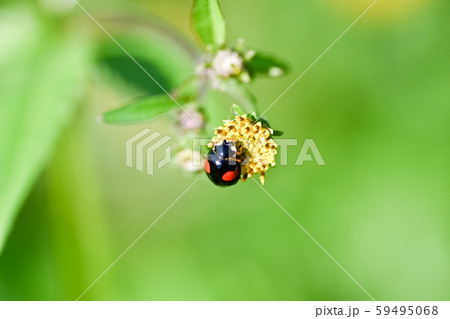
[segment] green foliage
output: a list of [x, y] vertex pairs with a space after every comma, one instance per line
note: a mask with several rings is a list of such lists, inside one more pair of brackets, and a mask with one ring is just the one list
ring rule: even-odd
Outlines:
[[102, 121], [109, 124], [135, 124], [145, 122], [153, 119], [159, 115], [166, 113], [171, 110], [178, 107], [176, 103], [171, 98], [164, 94], [135, 100], [122, 107], [112, 110], [103, 114]]
[[0, 68], [1, 77], [0, 87], [0, 159], [0, 251], [4, 245], [18, 211], [28, 192], [38, 176], [53, 150], [54, 145], [61, 131], [67, 123], [78, 101], [85, 77], [85, 70], [89, 67], [90, 47], [86, 41], [75, 34], [59, 32], [60, 27], [35, 15], [31, 10], [23, 5], [16, 8], [4, 9], [0, 12], [0, 46], [5, 49], [1, 51]]
[[280, 76], [287, 72], [288, 68], [285, 64], [274, 57], [269, 55], [256, 52], [254, 56], [250, 60], [246, 62], [246, 66], [251, 74], [258, 74], [267, 75], [275, 77]]
[[163, 92], [162, 88], [170, 92], [179, 84], [178, 94], [173, 93], [172, 95], [181, 95], [182, 100], [188, 93], [193, 94], [193, 83], [185, 81], [194, 68], [192, 52], [188, 50], [185, 45], [161, 32], [143, 33], [138, 32], [133, 33], [128, 30], [118, 30], [118, 42], [126, 46], [128, 52], [132, 52], [134, 57], [151, 76], [145, 73], [124, 51], [108, 38], [100, 42], [100, 46], [98, 51], [99, 61], [102, 70], [118, 79], [127, 86], [145, 94], [151, 94], [150, 97], [134, 100], [118, 109], [107, 112], [102, 115], [103, 122], [110, 124], [135, 124], [154, 119], [155, 117], [171, 110], [178, 105]]
[[195, 0], [192, 11], [193, 25], [198, 34], [206, 46], [215, 49], [219, 48], [224, 45], [226, 38], [226, 28], [224, 19], [219, 5], [218, 0]]
[[239, 106], [235, 104], [233, 104], [232, 109], [235, 115], [240, 116], [244, 115], [245, 113], [240, 106]]
[[[203, 113], [211, 120], [217, 117], [210, 114], [216, 112], [207, 109], [215, 107], [206, 103], [209, 89], [222, 91], [232, 99], [232, 103], [239, 103], [249, 114], [256, 109], [256, 98], [246, 85], [255, 74], [263, 74], [275, 77], [284, 74], [287, 69], [286, 65], [271, 56], [256, 53], [252, 50], [246, 52], [243, 41], [238, 41], [234, 49], [225, 45], [226, 30], [224, 19], [217, 0], [195, 0], [192, 9], [192, 21], [195, 29], [209, 51], [199, 61], [197, 66], [192, 66], [192, 62], [179, 65], [183, 58], [183, 45], [176, 48], [169, 37], [163, 36], [152, 41], [119, 31], [119, 42], [124, 43], [142, 65], [145, 70], [149, 70], [161, 87], [155, 83], [146, 84], [143, 72], [136, 76], [140, 71], [123, 51], [114, 43], [108, 40], [100, 45], [100, 61], [127, 84], [140, 88], [146, 94], [160, 94], [163, 86], [171, 96], [205, 109]], [[133, 101], [116, 112], [111, 111], [103, 115], [104, 123], [117, 124], [129, 124], [143, 122], [171, 109], [158, 97], [155, 103], [147, 103], [140, 101]], [[230, 68], [228, 59], [242, 59], [242, 65], [238, 74], [232, 73], [227, 75], [225, 71]], [[213, 68], [213, 60], [219, 48], [230, 55], [222, 54], [218, 61], [220, 72]], [[191, 68], [186, 71], [185, 81], [178, 78], [187, 65]], [[197, 70], [204, 70], [203, 74]], [[177, 88], [175, 82], [180, 86]]]
[[130, 28], [119, 28], [114, 33], [117, 40], [159, 84], [154, 81], [115, 43], [109, 38], [102, 38], [98, 44], [98, 60], [100, 68], [106, 73], [108, 72], [131, 88], [135, 89], [144, 94], [158, 94], [162, 93], [160, 85], [165, 89], [169, 91], [173, 89], [191, 75], [194, 68], [194, 61], [193, 57], [197, 53], [194, 48], [166, 32], [163, 26], [159, 26], [154, 32], [144, 32]]
[[273, 130], [272, 136], [276, 136], [278, 137], [283, 135], [284, 133], [283, 131], [277, 130]]

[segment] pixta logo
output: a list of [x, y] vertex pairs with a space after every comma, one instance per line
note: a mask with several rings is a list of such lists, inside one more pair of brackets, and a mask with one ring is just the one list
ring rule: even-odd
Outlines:
[[[297, 139], [289, 139], [277, 138], [273, 140], [278, 144], [277, 151], [277, 156], [276, 165], [283, 166], [288, 166], [288, 152], [295, 152], [297, 155], [296, 160], [294, 166], [302, 166], [306, 162], [315, 162], [317, 166], [322, 166], [326, 165], [324, 160], [314, 140], [312, 139], [299, 140]], [[206, 147], [211, 140], [209, 139], [193, 139], [193, 151], [201, 152], [202, 147]], [[197, 161], [193, 161], [193, 165], [198, 166], [202, 165], [199, 158]], [[247, 142], [243, 139], [242, 142], [244, 144]], [[289, 146], [295, 146], [296, 148], [293, 147], [289, 148]]]
[[[131, 168], [135, 167], [136, 170], [143, 172], [145, 167], [147, 175], [154, 176], [155, 162], [157, 169], [163, 168], [162, 167], [171, 161], [171, 149], [170, 145], [165, 146], [172, 138], [168, 136], [162, 136], [162, 133], [156, 131], [152, 131], [147, 128], [142, 130], [126, 141], [126, 166]], [[157, 161], [155, 158], [158, 150], [164, 147], [165, 145], [164, 154], [164, 158]]]

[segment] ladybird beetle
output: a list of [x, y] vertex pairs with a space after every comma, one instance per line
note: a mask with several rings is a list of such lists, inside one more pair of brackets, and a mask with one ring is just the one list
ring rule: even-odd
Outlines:
[[222, 144], [214, 146], [214, 148], [209, 152], [205, 161], [204, 167], [208, 177], [214, 184], [222, 187], [235, 185], [239, 181], [241, 170], [240, 163], [236, 159], [236, 148], [231, 142], [225, 141]]

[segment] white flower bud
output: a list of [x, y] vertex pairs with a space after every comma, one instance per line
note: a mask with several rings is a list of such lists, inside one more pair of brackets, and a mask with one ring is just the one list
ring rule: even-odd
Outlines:
[[176, 161], [179, 166], [185, 171], [191, 172], [195, 172], [200, 170], [202, 169], [201, 160], [201, 153], [188, 148], [183, 150], [176, 154]]
[[228, 77], [234, 75], [240, 74], [243, 68], [243, 60], [241, 56], [236, 52], [226, 49], [228, 50], [220, 50], [212, 60], [212, 67], [217, 75], [224, 77]]
[[282, 73], [284, 73], [282, 69], [278, 67], [273, 67], [269, 69], [269, 76], [272, 77], [278, 77], [282, 75], [284, 74]]
[[250, 60], [255, 56], [256, 52], [254, 50], [250, 50], [248, 51], [244, 54], [244, 56], [245, 60], [249, 61]]

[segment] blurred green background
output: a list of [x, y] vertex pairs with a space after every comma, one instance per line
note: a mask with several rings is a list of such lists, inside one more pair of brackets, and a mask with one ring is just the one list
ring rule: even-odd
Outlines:
[[[380, 0], [266, 115], [275, 129], [285, 130], [285, 138], [314, 139], [327, 165], [322, 167], [308, 161], [302, 166], [293, 165], [301, 147], [290, 147], [289, 165], [270, 169], [264, 187], [378, 300], [448, 300], [450, 296], [450, 81], [449, 2], [442, 0]], [[173, 136], [174, 132], [167, 117], [146, 125], [110, 126], [96, 122], [94, 117], [133, 98], [161, 92], [80, 8], [63, 1], [1, 1], [0, 11], [0, 300], [75, 300], [196, 178], [168, 165], [151, 177], [125, 166], [125, 141], [145, 126]], [[212, 185], [202, 173], [200, 180], [81, 300], [369, 300], [345, 273], [309, 239], [252, 180], [224, 190]], [[277, 80], [257, 79], [249, 86], [257, 98], [260, 111], [266, 109], [373, 1], [226, 0], [221, 3], [227, 22], [229, 43], [243, 36], [249, 47], [266, 49], [290, 63], [290, 74]], [[190, 0], [105, 1], [81, 1], [82, 5], [167, 89], [172, 89], [191, 73], [199, 50], [190, 25]], [[225, 118], [231, 104], [224, 101], [219, 118]]]

